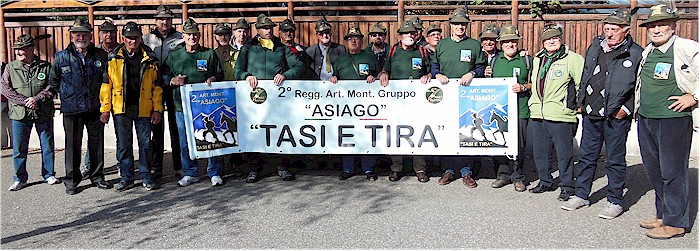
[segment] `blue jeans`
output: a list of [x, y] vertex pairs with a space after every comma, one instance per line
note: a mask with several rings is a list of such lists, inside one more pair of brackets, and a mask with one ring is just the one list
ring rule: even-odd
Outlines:
[[133, 183], [134, 179], [134, 172], [133, 168], [134, 164], [133, 147], [133, 128], [135, 125], [139, 149], [139, 175], [142, 181], [150, 181], [150, 170], [147, 156], [147, 152], [150, 148], [150, 136], [151, 130], [150, 117], [138, 117], [139, 109], [139, 105], [130, 105], [125, 108], [125, 113], [114, 115], [115, 128], [117, 139], [117, 158], [120, 164], [120, 173], [122, 182]]
[[573, 177], [573, 140], [577, 127], [577, 123], [560, 122], [538, 119], [532, 119], [530, 123], [533, 137], [532, 143], [533, 151], [533, 156], [536, 166], [539, 179], [539, 185], [546, 187], [552, 187], [553, 178], [550, 172], [551, 163], [550, 158], [552, 146], [556, 150], [561, 192], [570, 195], [574, 195], [575, 185]]
[[[367, 155], [359, 156], [361, 163], [362, 170], [365, 174], [373, 172], [373, 168], [376, 162], [376, 157]], [[353, 173], [355, 168], [355, 162], [354, 160], [356, 156], [352, 155], [344, 155], [341, 157], [343, 172], [349, 173]]]
[[460, 173], [461, 177], [465, 177], [472, 174], [472, 164], [474, 161], [475, 157], [450, 156], [449, 156], [443, 157], [443, 161], [442, 166], [445, 172], [452, 173], [454, 176], [456, 168], [461, 166]]
[[604, 142], [606, 147], [607, 163], [605, 168], [608, 181], [607, 187], [608, 191], [607, 197], [608, 201], [614, 204], [622, 206], [623, 200], [623, 190], [626, 178], [626, 143], [631, 124], [631, 119], [592, 119], [587, 115], [583, 115], [582, 132], [579, 153], [579, 163], [576, 175], [576, 196], [583, 199], [588, 200], [595, 175], [599, 155]]
[[[195, 160], [191, 160], [189, 156], [187, 137], [185, 133], [184, 133], [179, 137], [180, 153], [180, 157], [182, 165], [183, 170], [186, 176], [197, 177], [198, 175], [199, 163]], [[208, 159], [207, 173], [209, 177], [220, 176], [221, 171], [223, 164], [223, 159], [222, 155], [217, 157], [213, 157]], [[184, 113], [179, 111], [175, 112], [178, 131], [181, 132], [186, 132], [185, 125]]]
[[640, 115], [638, 121], [638, 138], [642, 160], [649, 180], [655, 191], [656, 218], [663, 219], [663, 225], [686, 229], [690, 227], [689, 159], [693, 132], [692, 127], [693, 122], [690, 116], [677, 118], [657, 119], [647, 118]]
[[54, 170], [54, 143], [53, 118], [51, 117], [44, 121], [30, 121], [12, 120], [12, 127], [13, 133], [12, 137], [13, 143], [13, 156], [15, 176], [13, 181], [27, 182], [28, 178], [28, 174], [26, 169], [26, 165], [30, 135], [32, 127], [34, 127], [39, 137], [40, 141], [42, 156], [42, 177], [45, 179], [55, 175]]

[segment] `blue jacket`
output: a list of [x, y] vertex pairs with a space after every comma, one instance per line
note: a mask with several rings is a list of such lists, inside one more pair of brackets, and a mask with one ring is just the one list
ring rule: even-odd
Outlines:
[[85, 63], [81, 60], [73, 43], [72, 43], [64, 50], [60, 51], [55, 54], [50, 73], [49, 83], [54, 89], [59, 91], [61, 103], [61, 112], [68, 115], [86, 112], [99, 112], [100, 106], [100, 100], [99, 98], [100, 90], [107, 67], [107, 61], [108, 57], [106, 51], [96, 48], [93, 43], [89, 45], [88, 52], [85, 56]]

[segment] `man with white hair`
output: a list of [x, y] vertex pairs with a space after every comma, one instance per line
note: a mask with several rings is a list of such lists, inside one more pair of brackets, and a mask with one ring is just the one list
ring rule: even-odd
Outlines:
[[78, 193], [77, 187], [82, 179], [80, 168], [83, 129], [87, 129], [88, 139], [88, 152], [90, 163], [88, 174], [93, 185], [101, 189], [111, 189], [112, 185], [104, 180], [103, 168], [104, 164], [104, 125], [100, 120], [100, 104], [99, 95], [101, 86], [103, 82], [103, 76], [107, 68], [107, 54], [104, 50], [96, 48], [91, 41], [93, 28], [91, 24], [84, 18], [78, 18], [69, 30], [72, 43], [64, 50], [57, 52], [54, 58], [49, 78], [49, 82], [53, 89], [59, 91], [65, 132], [65, 165], [66, 171], [64, 181], [67, 194], [73, 195]]
[[626, 8], [621, 8], [611, 14], [603, 20], [603, 36], [597, 36], [587, 50], [578, 97], [578, 105], [581, 109], [582, 115], [582, 132], [579, 153], [580, 160], [575, 176], [575, 195], [561, 206], [565, 210], [571, 211], [590, 205], [589, 197], [601, 148], [605, 142], [607, 161], [605, 169], [608, 181], [607, 196], [608, 203], [603, 207], [598, 216], [605, 219], [611, 219], [620, 215], [623, 211], [623, 190], [626, 178], [626, 142], [632, 119], [634, 86], [637, 78], [636, 73], [633, 69], [637, 68], [641, 59], [642, 48], [634, 42], [629, 34], [629, 26], [632, 13]]

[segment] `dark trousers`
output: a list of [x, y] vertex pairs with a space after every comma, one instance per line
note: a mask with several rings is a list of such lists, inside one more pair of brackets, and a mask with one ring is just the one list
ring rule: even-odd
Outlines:
[[526, 156], [532, 154], [532, 148], [530, 142], [532, 130], [528, 130], [529, 119], [518, 119], [518, 152], [517, 161], [510, 160], [505, 157], [495, 157], [495, 163], [498, 167], [497, 174], [497, 179], [515, 182], [518, 181], [524, 181], [525, 178], [523, 170]]
[[574, 194], [575, 187], [573, 176], [573, 139], [577, 125], [576, 123], [558, 122], [539, 119], [531, 119], [531, 127], [533, 138], [532, 143], [534, 160], [536, 165], [540, 185], [551, 188], [553, 179], [550, 173], [550, 159], [552, 145], [556, 151], [558, 166], [561, 192], [570, 195]]
[[638, 138], [642, 160], [649, 180], [655, 192], [656, 217], [663, 220], [663, 224], [669, 226], [688, 229], [689, 225], [689, 169], [689, 159], [692, 137], [692, 118], [689, 116], [677, 118], [659, 119], [646, 118], [640, 115], [638, 122]]
[[[180, 150], [179, 137], [174, 108], [173, 91], [171, 87], [167, 86], [163, 86], [163, 99], [168, 110], [167, 112], [167, 116], [170, 138], [172, 153], [173, 169], [177, 171], [182, 169], [182, 166], [180, 158], [181, 155]], [[155, 175], [162, 175], [164, 151], [164, 133], [165, 119], [161, 119], [160, 123], [152, 125], [152, 131], [151, 146], [153, 154], [153, 157], [151, 161], [151, 167]]]
[[103, 170], [104, 164], [104, 125], [100, 120], [100, 112], [87, 112], [78, 114], [64, 115], [63, 119], [65, 134], [65, 160], [66, 176], [63, 181], [67, 189], [74, 189], [82, 179], [80, 169], [83, 130], [87, 129], [88, 142], [87, 153], [90, 157], [90, 164], [88, 174], [92, 183], [104, 180]]
[[613, 119], [607, 118], [603, 119], [592, 118], [583, 114], [582, 131], [579, 153], [579, 163], [576, 174], [576, 196], [583, 199], [588, 200], [595, 176], [598, 159], [603, 143], [605, 143], [606, 149], [607, 163], [605, 168], [608, 181], [608, 192], [607, 197], [608, 201], [614, 204], [622, 206], [623, 200], [623, 190], [626, 178], [626, 143], [631, 124], [631, 119]]
[[149, 140], [151, 129], [150, 117], [139, 117], [139, 105], [130, 105], [125, 108], [125, 113], [121, 114], [116, 114], [113, 118], [115, 125], [117, 140], [117, 158], [120, 164], [120, 170], [121, 180], [128, 184], [134, 183], [135, 176], [134, 170], [133, 137], [134, 128], [135, 126], [139, 151], [139, 165], [138, 165], [140, 180], [145, 181], [150, 180], [150, 170], [147, 156], [147, 152], [150, 148], [149, 144]]

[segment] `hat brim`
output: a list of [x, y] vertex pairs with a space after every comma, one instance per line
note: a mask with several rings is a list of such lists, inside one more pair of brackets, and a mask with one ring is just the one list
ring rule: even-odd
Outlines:
[[127, 37], [141, 37], [143, 36], [142, 32], [136, 31], [132, 31], [130, 32], [124, 32], [123, 31], [122, 36]]
[[215, 31], [214, 33], [215, 35], [219, 35], [232, 34], [232, 31], [224, 30], [218, 30], [220, 31]]
[[547, 33], [549, 34], [544, 34], [540, 39], [541, 42], [545, 42], [544, 41], [554, 37], [560, 36], [563, 34], [559, 33]]
[[679, 19], [680, 17], [677, 16], [673, 17], [666, 16], [662, 17], [651, 17], [643, 22], [638, 26], [643, 27], [647, 27], [649, 24], [660, 21], [671, 20], [675, 21]]
[[117, 31], [116, 27], [113, 28], [99, 29], [99, 31]]
[[497, 34], [488, 32], [489, 33], [482, 33], [482, 34], [479, 38], [479, 39], [488, 38], [498, 38], [498, 35]]
[[265, 27], [276, 27], [277, 25], [273, 23], [263, 23], [261, 24], [257, 24], [255, 25], [256, 29], [262, 28]]
[[190, 29], [186, 30], [183, 30], [183, 33], [188, 34], [194, 34], [199, 33], [201, 32], [197, 29]]
[[468, 18], [462, 17], [451, 17], [450, 19], [449, 17], [449, 22], [452, 23], [471, 23], [471, 22]]
[[156, 18], [175, 18], [175, 16], [174, 15], [166, 14], [157, 14], [153, 17]]
[[19, 44], [14, 44], [10, 47], [13, 49], [20, 49], [33, 46], [35, 45], [32, 43], [28, 44], [23, 44], [17, 45]]
[[605, 24], [609, 24], [622, 25], [629, 26], [630, 24], [630, 22], [622, 19], [611, 16], [609, 16], [602, 20], [603, 23]]
[[397, 33], [403, 33], [418, 32], [417, 30], [408, 28], [409, 29], [400, 28], [402, 29], [397, 30]]
[[69, 29], [69, 32], [93, 32], [93, 29], [88, 28], [84, 27], [73, 27]]
[[355, 34], [351, 35], [348, 35], [344, 36], [344, 40], [346, 40], [351, 37], [357, 37], [364, 38], [364, 35], [360, 35]]
[[500, 41], [515, 40], [519, 40], [523, 38], [517, 35], [503, 35], [505, 36], [501, 36], [495, 41], [502, 42]]

